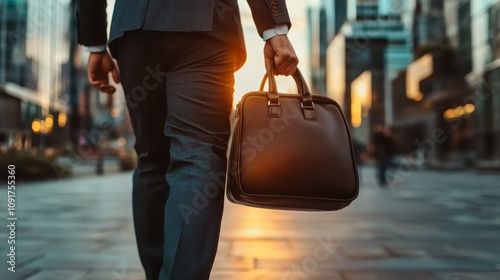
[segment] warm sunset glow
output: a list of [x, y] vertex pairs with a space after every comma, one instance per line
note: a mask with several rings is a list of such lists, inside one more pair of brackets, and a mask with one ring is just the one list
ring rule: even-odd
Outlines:
[[[257, 32], [251, 13], [249, 6], [245, 1], [240, 1], [239, 7], [241, 15], [247, 53], [247, 59], [243, 67], [235, 73], [234, 97], [233, 105], [237, 104], [245, 93], [258, 90], [262, 78], [265, 73], [263, 50], [265, 44]], [[308, 84], [311, 85], [310, 81], [309, 66], [310, 65], [308, 52], [309, 44], [307, 37], [307, 20], [305, 16], [305, 12], [308, 6], [317, 1], [307, 0], [309, 1], [293, 1], [288, 5], [288, 10], [293, 21], [293, 25], [288, 36], [299, 59], [299, 67]], [[295, 89], [291, 93], [296, 92], [295, 82], [292, 77], [276, 76], [278, 86], [278, 90], [284, 94], [289, 89]]]
[[346, 85], [345, 78], [346, 73], [345, 44], [345, 37], [340, 33], [335, 36], [327, 50], [327, 92], [327, 96], [333, 99], [338, 102], [341, 107], [345, 106], [344, 105], [344, 101]]
[[351, 87], [351, 122], [354, 127], [360, 127], [362, 122], [362, 118], [368, 116], [369, 109], [371, 108], [372, 98], [372, 91], [371, 87], [372, 81], [372, 76], [371, 71], [365, 71], [352, 82]]

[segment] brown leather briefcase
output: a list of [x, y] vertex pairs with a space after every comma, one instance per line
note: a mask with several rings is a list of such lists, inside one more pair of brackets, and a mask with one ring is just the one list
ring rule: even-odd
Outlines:
[[278, 93], [275, 79], [271, 67], [267, 74], [269, 81], [269, 91], [263, 91], [266, 76], [262, 82], [260, 91], [245, 94], [236, 109], [236, 123], [231, 142], [226, 189], [228, 199], [234, 203], [250, 206], [283, 210], [323, 211], [338, 210], [348, 206], [358, 195], [359, 187], [357, 170], [349, 128], [341, 109], [337, 102], [327, 97], [311, 94], [303, 77], [298, 69], [293, 75], [298, 87], [299, 94], [286, 94]]

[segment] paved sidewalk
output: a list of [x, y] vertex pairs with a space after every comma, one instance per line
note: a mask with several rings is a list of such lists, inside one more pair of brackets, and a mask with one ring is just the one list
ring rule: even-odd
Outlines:
[[[363, 171], [364, 180], [359, 198], [349, 207], [339, 212], [312, 213], [272, 211], [226, 204], [219, 249], [211, 280], [374, 280], [414, 280], [418, 279], [467, 280], [500, 280], [500, 175], [478, 175], [472, 172], [440, 172], [418, 171], [395, 189], [381, 189], [373, 182], [373, 169], [367, 168]], [[6, 226], [0, 227], [1, 246], [0, 279], [57, 280], [139, 280], [144, 278], [137, 255], [131, 218], [131, 172], [97, 177], [87, 177], [40, 183], [19, 183], [17, 190], [16, 274], [7, 271]], [[6, 225], [6, 188], [0, 188], [1, 210], [0, 218]]]
[[[97, 173], [97, 159], [86, 159], [84, 160], [76, 160], [70, 163], [72, 165], [73, 169], [72, 175], [70, 177], [73, 179], [77, 178], [79, 179], [84, 177], [93, 176], [99, 176]], [[103, 175], [111, 175], [121, 173], [118, 160], [116, 157], [106, 156], [103, 162], [102, 169]]]

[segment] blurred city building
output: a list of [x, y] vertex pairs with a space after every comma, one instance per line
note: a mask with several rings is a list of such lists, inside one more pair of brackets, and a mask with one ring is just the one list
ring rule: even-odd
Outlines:
[[336, 1], [322, 0], [320, 7], [309, 7], [307, 15], [309, 39], [311, 43], [309, 50], [310, 61], [311, 85], [311, 90], [316, 94], [327, 95], [327, 84], [329, 79], [327, 79], [327, 52], [328, 46], [334, 37], [339, 31], [345, 20], [347, 15], [347, 8], [348, 0], [338, 0]]
[[131, 131], [122, 94], [108, 95], [102, 94], [88, 85], [86, 74], [86, 61], [88, 56], [76, 42], [76, 22], [75, 18], [76, 0], [5, 0], [0, 2], [0, 147], [14, 147], [21, 149], [44, 151], [48, 148], [86, 147], [77, 151], [87, 151], [101, 145], [109, 140], [118, 140], [121, 135], [126, 137], [114, 142], [114, 147], [126, 145], [126, 138], [130, 138]]
[[473, 99], [475, 107], [474, 115], [475, 141], [475, 146], [478, 167], [487, 169], [494, 168], [500, 168], [500, 1], [487, 0], [470, 0], [471, 14], [470, 13], [472, 34], [471, 38], [472, 58], [472, 70], [467, 77], [468, 82], [473, 89]]
[[308, 12], [311, 44], [310, 52], [312, 89], [317, 93], [326, 94], [339, 102], [350, 122], [354, 137], [366, 143], [371, 141], [374, 126], [387, 123], [394, 128], [398, 152], [409, 155], [416, 150], [425, 158], [426, 166], [438, 168], [461, 168], [473, 166], [481, 168], [500, 168], [500, 162], [500, 83], [500, 24], [500, 0], [415, 0], [411, 1], [395, 0], [345, 0], [335, 1], [323, 0], [319, 6], [310, 8]]
[[[369, 142], [371, 133], [370, 126], [374, 124], [393, 123], [393, 118], [391, 80], [396, 76], [399, 70], [405, 68], [411, 60], [412, 55], [410, 22], [408, 18], [411, 13], [411, 7], [408, 1], [378, 0], [362, 0], [330, 1], [324, 0], [315, 13], [326, 14], [326, 20], [320, 22], [319, 30], [326, 30], [330, 33], [325, 37], [328, 41], [319, 45], [324, 48], [325, 56], [314, 57], [316, 52], [311, 52], [311, 60], [319, 60], [320, 69], [325, 64], [326, 71], [316, 69], [317, 65], [312, 64], [311, 73], [325, 73], [326, 79], [312, 77], [313, 89], [327, 89], [322, 92], [338, 101], [351, 122], [355, 136], [365, 142]], [[311, 9], [310, 18], [318, 18]], [[352, 88], [354, 80], [357, 86]], [[322, 23], [330, 26], [321, 26]]]
[[[14, 48], [14, 44], [8, 42], [13, 39], [26, 37], [27, 32], [26, 27], [19, 22], [26, 22], [27, 14], [27, 5], [26, 1], [2, 1], [0, 4], [0, 82], [11, 81], [18, 84], [25, 81], [26, 67], [26, 60], [24, 56], [25, 50], [24, 44], [20, 44]], [[21, 116], [19, 100], [15, 96], [7, 95], [3, 87], [0, 87], [0, 141], [14, 144], [17, 138], [17, 143], [22, 142], [21, 135], [17, 133], [21, 126], [20, 120]], [[7, 30], [10, 30], [14, 36], [7, 37]]]
[[46, 147], [62, 145], [66, 138], [64, 133], [67, 122], [68, 106], [64, 101], [68, 83], [66, 72], [69, 59], [69, 42], [68, 31], [70, 15], [69, 2], [57, 1], [8, 0], [1, 2], [0, 7], [0, 110], [0, 140], [3, 146], [14, 146], [18, 148]]
[[[471, 91], [466, 82], [464, 77], [470, 71], [471, 59], [470, 36], [470, 1], [431, 1], [417, 0], [415, 4], [413, 26], [413, 61], [393, 82], [393, 102], [395, 106], [395, 120], [393, 124], [400, 132], [400, 148], [403, 153], [409, 153], [413, 150], [418, 149], [424, 150], [427, 165], [438, 168], [459, 168], [473, 165], [473, 148], [474, 138], [471, 105], [467, 105], [465, 101], [471, 96]], [[463, 110], [462, 118], [456, 120], [450, 115], [453, 110]], [[444, 135], [439, 140], [433, 139], [436, 134]]]

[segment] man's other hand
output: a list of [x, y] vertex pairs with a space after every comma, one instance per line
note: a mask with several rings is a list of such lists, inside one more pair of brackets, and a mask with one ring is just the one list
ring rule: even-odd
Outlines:
[[277, 35], [267, 40], [264, 49], [265, 65], [267, 70], [274, 59], [275, 65], [275, 75], [286, 75], [284, 76], [292, 75], [296, 70], [299, 61], [291, 43], [286, 35]]
[[110, 94], [114, 93], [117, 89], [109, 84], [109, 78], [108, 73], [111, 72], [114, 82], [119, 83], [120, 81], [118, 70], [113, 60], [108, 52], [104, 51], [105, 52], [91, 52], [89, 56], [88, 64], [88, 68], [87, 70], [89, 82], [93, 87], [103, 92]]

